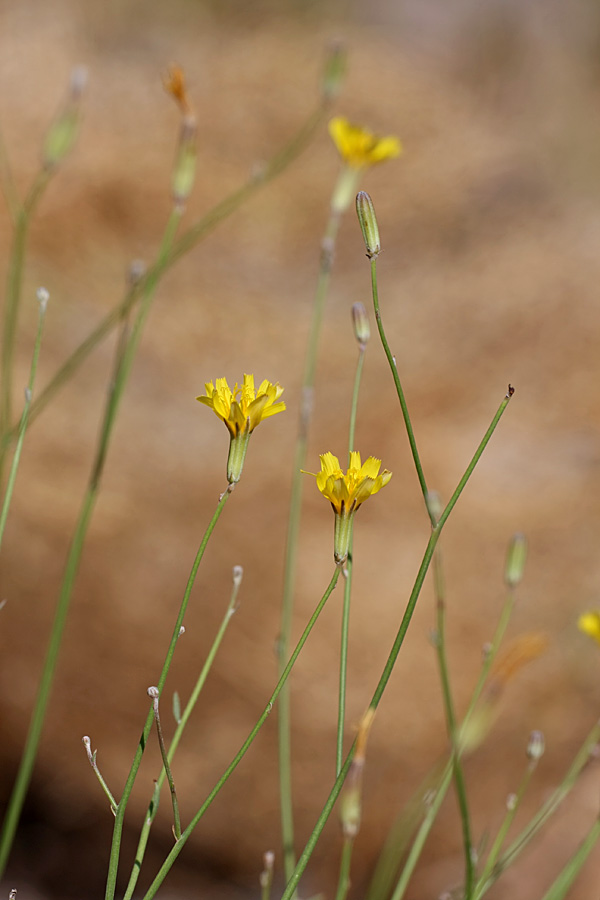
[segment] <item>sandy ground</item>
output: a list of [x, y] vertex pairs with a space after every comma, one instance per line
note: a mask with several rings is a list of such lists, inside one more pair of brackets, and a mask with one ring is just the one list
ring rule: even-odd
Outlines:
[[[525, 765], [524, 751], [531, 728], [543, 729], [548, 747], [525, 804], [533, 811], [557, 783], [598, 714], [598, 649], [575, 629], [579, 612], [598, 604], [600, 512], [600, 306], [600, 194], [597, 47], [599, 23], [583, 3], [566, 24], [558, 11], [474, 15], [466, 7], [456, 21], [387, 9], [258, 6], [249, 17], [234, 5], [32, 2], [0, 6], [0, 123], [18, 184], [24, 190], [38, 165], [40, 141], [75, 63], [85, 63], [91, 75], [80, 141], [42, 200], [32, 231], [20, 324], [17, 386], [26, 381], [39, 283], [52, 294], [38, 380], [41, 385], [120, 297], [130, 260], [154, 258], [169, 210], [169, 175], [176, 139], [178, 114], [161, 87], [161, 74], [173, 60], [184, 66], [200, 122], [200, 169], [184, 227], [232, 190], [294, 133], [315, 105], [320, 66], [328, 39], [345, 38], [351, 65], [336, 111], [403, 139], [404, 157], [365, 174], [363, 185], [375, 199], [385, 251], [378, 265], [382, 311], [406, 390], [428, 483], [448, 499], [510, 383], [517, 389], [511, 405], [445, 531], [449, 656], [458, 710], [464, 709], [504, 598], [502, 575], [506, 544], [515, 530], [528, 534], [530, 558], [509, 635], [544, 630], [550, 639], [548, 653], [509, 684], [492, 738], [465, 764], [476, 838], [494, 832]], [[192, 559], [223, 485], [227, 439], [222, 424], [193, 400], [207, 381], [225, 374], [233, 383], [246, 371], [283, 383], [288, 410], [256, 431], [244, 474], [208, 547], [169, 685], [187, 697], [229, 599], [231, 566], [244, 565], [243, 597], [176, 763], [175, 775], [187, 822], [260, 713], [274, 683], [284, 539], [303, 356], [329, 197], [339, 164], [324, 127], [302, 158], [173, 267], [160, 287], [122, 409], [80, 571], [35, 778], [5, 888], [20, 886], [19, 897], [95, 898], [103, 889], [112, 820], [86, 763], [80, 736], [90, 734], [105, 776], [118, 795], [146, 713], [145, 688], [155, 681]], [[7, 793], [24, 737], [72, 529], [91, 462], [112, 351], [107, 340], [29, 431], [2, 556], [2, 786]], [[359, 515], [350, 644], [348, 738], [372, 694], [395, 633], [428, 537], [427, 522], [384, 355], [375, 339], [367, 352], [357, 435], [357, 449], [382, 458], [394, 479]], [[435, 616], [428, 581], [372, 732], [365, 783], [364, 823], [356, 848], [353, 896], [359, 897], [391, 822], [445, 748], [443, 712], [430, 634]], [[273, 717], [184, 852], [163, 896], [255, 897], [263, 850], [279, 848], [275, 721]], [[293, 682], [294, 766], [299, 847], [310, 833], [333, 779], [340, 593], [338, 589], [299, 661]], [[356, 351], [349, 322], [352, 302], [369, 302], [369, 274], [356, 222], [351, 214], [342, 224], [320, 350], [309, 469], [325, 449], [344, 456]], [[488, 896], [524, 900], [541, 896], [598, 815], [598, 771], [590, 768], [555, 826]], [[332, 574], [330, 510], [307, 480], [294, 629], [298, 635]], [[436, 897], [462, 878], [461, 839], [454, 799], [450, 796], [407, 898]], [[303, 896], [334, 891], [340, 836], [333, 816], [307, 873]], [[127, 861], [159, 763], [153, 746], [133, 799], [124, 855]], [[166, 799], [147, 876], [171, 846]], [[595, 898], [598, 853], [569, 897]], [[9, 218], [1, 211], [0, 249], [5, 267], [10, 239]]]

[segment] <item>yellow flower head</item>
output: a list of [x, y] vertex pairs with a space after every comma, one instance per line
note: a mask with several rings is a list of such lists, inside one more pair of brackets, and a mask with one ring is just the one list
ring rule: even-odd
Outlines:
[[205, 384], [206, 395], [197, 397], [198, 401], [212, 408], [216, 415], [223, 420], [233, 439], [242, 433], [251, 433], [262, 420], [285, 410], [285, 402], [277, 402], [284, 389], [277, 383], [273, 384], [265, 379], [256, 391], [254, 385], [254, 376], [245, 374], [241, 388], [236, 383], [231, 391], [225, 378], [216, 379], [216, 388], [211, 381]]
[[329, 121], [329, 133], [335, 145], [343, 160], [350, 168], [361, 169], [399, 156], [402, 150], [401, 142], [394, 136], [379, 137], [366, 129], [351, 123], [343, 117], [335, 117]]
[[600, 610], [596, 610], [583, 613], [578, 620], [578, 628], [593, 639], [600, 644]]
[[315, 475], [318, 489], [330, 501], [335, 514], [334, 537], [334, 557], [337, 564], [342, 565], [348, 555], [353, 518], [357, 509], [367, 498], [376, 493], [389, 482], [392, 473], [386, 470], [379, 474], [381, 463], [379, 459], [370, 456], [362, 465], [360, 454], [354, 451], [350, 453], [350, 464], [346, 473], [341, 470], [338, 458], [330, 452], [320, 455], [321, 471]]
[[373, 457], [369, 457], [362, 465], [359, 452], [351, 452], [350, 464], [346, 474], [341, 470], [339, 460], [330, 451], [320, 456], [321, 464], [321, 472], [316, 474], [317, 486], [320, 491], [331, 503], [336, 513], [340, 514], [354, 511], [370, 496], [376, 493], [389, 482], [392, 473], [386, 470], [379, 474], [381, 461]]
[[284, 390], [278, 383], [273, 384], [265, 379], [256, 391], [254, 385], [254, 376], [245, 374], [241, 388], [236, 383], [231, 391], [225, 378], [216, 379], [216, 388], [211, 381], [205, 384], [206, 394], [195, 399], [210, 407], [225, 424], [230, 434], [230, 443], [227, 467], [227, 478], [231, 489], [240, 479], [250, 436], [255, 427], [264, 419], [285, 410], [285, 403], [278, 400]]

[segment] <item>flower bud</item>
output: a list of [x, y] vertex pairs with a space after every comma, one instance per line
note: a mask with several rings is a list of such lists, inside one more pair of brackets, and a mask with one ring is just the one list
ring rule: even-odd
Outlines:
[[195, 181], [196, 161], [197, 150], [196, 141], [197, 126], [194, 116], [186, 115], [182, 122], [178, 149], [172, 176], [172, 189], [173, 199], [177, 207], [183, 207], [190, 195]]
[[525, 537], [522, 533], [518, 533], [513, 536], [508, 548], [505, 569], [505, 582], [510, 589], [514, 589], [520, 582], [523, 576], [527, 553], [527, 542]]
[[364, 350], [370, 338], [370, 328], [368, 316], [365, 308], [362, 303], [358, 302], [352, 306], [352, 316], [355, 336], [361, 350]]
[[366, 256], [370, 259], [377, 258], [381, 250], [379, 232], [373, 202], [369, 194], [363, 191], [359, 191], [356, 197], [356, 209], [367, 252]]
[[87, 70], [80, 66], [72, 70], [68, 96], [64, 105], [47, 132], [43, 147], [43, 165], [48, 170], [52, 170], [61, 162], [70, 150], [74, 143], [77, 135], [80, 116], [80, 109], [82, 96], [87, 80]]
[[545, 739], [543, 733], [537, 729], [531, 732], [527, 748], [527, 756], [532, 762], [536, 762], [543, 756], [545, 749]]

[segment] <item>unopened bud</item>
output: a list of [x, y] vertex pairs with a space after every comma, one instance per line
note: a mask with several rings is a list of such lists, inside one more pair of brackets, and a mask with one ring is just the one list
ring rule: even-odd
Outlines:
[[537, 729], [531, 732], [527, 748], [527, 756], [531, 761], [536, 762], [543, 756], [545, 749], [545, 739], [543, 733]]
[[352, 317], [355, 336], [361, 350], [364, 350], [370, 338], [370, 326], [368, 316], [365, 308], [362, 303], [358, 302], [352, 306]]
[[72, 72], [68, 96], [64, 105], [52, 124], [46, 136], [43, 147], [43, 162], [46, 169], [54, 169], [65, 157], [73, 145], [77, 136], [80, 114], [81, 101], [87, 81], [87, 70], [83, 67], [76, 67]]
[[367, 252], [367, 257], [370, 259], [377, 258], [381, 250], [379, 232], [373, 202], [369, 194], [363, 191], [359, 191], [356, 197], [356, 210]]
[[505, 569], [505, 582], [509, 588], [514, 589], [520, 582], [523, 576], [527, 553], [527, 542], [525, 537], [522, 533], [518, 533], [513, 536], [508, 548]]
[[233, 568], [233, 582], [235, 587], [238, 588], [241, 584], [243, 576], [243, 567], [240, 565], [235, 565]]
[[428, 491], [425, 498], [428, 512], [433, 519], [435, 523], [437, 523], [443, 511], [441, 500], [439, 493], [435, 491]]
[[174, 202], [178, 206], [183, 206], [189, 197], [193, 188], [195, 178], [197, 149], [196, 142], [197, 127], [195, 118], [191, 115], [186, 115], [182, 122], [178, 149], [172, 176], [172, 190]]
[[127, 280], [130, 287], [133, 287], [140, 282], [143, 277], [145, 276], [147, 268], [145, 262], [140, 259], [131, 260], [127, 273]]
[[339, 93], [346, 71], [347, 55], [345, 45], [340, 41], [334, 41], [329, 46], [324, 69], [322, 81], [322, 91], [324, 99], [328, 102], [333, 101]]
[[359, 831], [361, 819], [361, 802], [362, 776], [365, 763], [367, 739], [375, 714], [375, 709], [370, 706], [363, 716], [359, 725], [354, 756], [340, 798], [340, 817], [344, 838], [353, 839]]
[[50, 296], [48, 290], [44, 287], [39, 287], [36, 292], [36, 296], [39, 304], [41, 313], [45, 313], [48, 302]]

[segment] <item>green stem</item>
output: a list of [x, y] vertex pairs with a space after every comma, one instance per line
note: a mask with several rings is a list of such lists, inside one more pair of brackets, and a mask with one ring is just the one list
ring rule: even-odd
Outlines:
[[338, 883], [335, 900], [345, 900], [351, 884], [350, 877], [351, 860], [354, 843], [354, 839], [346, 837], [343, 843], [340, 865], [340, 869]]
[[[539, 831], [556, 810], [572, 789], [585, 765], [589, 762], [592, 751], [600, 739], [600, 723], [596, 723], [584, 741], [565, 777], [561, 783], [538, 812], [513, 842], [497, 863], [485, 886], [485, 890], [512, 864], [531, 840]], [[482, 890], [478, 896], [486, 892]]]
[[451, 759], [456, 792], [460, 811], [465, 859], [465, 900], [471, 900], [475, 873], [469, 811], [466, 790], [466, 785], [457, 742], [457, 723], [452, 695], [446, 650], [445, 627], [446, 600], [441, 555], [441, 550], [438, 546], [433, 558], [434, 580], [436, 599], [437, 619], [435, 641], [442, 688], [442, 694], [451, 749]]
[[390, 349], [385, 333], [381, 316], [378, 293], [376, 263], [376, 257], [371, 260], [371, 275], [372, 293], [376, 322], [380, 337], [392, 374], [401, 408], [413, 459], [421, 489], [430, 518], [432, 527], [435, 523], [427, 502], [428, 490], [416, 443], [413, 429], [406, 401], [398, 372], [396, 361]]
[[[290, 650], [294, 600], [294, 588], [297, 565], [297, 551], [300, 526], [302, 491], [302, 473], [306, 460], [309, 427], [312, 416], [315, 373], [318, 346], [329, 283], [335, 245], [340, 223], [340, 214], [332, 208], [321, 244], [321, 259], [304, 366], [299, 420], [294, 455], [292, 482], [285, 553], [281, 619], [278, 647], [278, 674], [283, 672]], [[288, 880], [295, 866], [294, 830], [291, 767], [291, 711], [289, 687], [284, 685], [279, 702], [277, 720], [278, 726], [280, 804], [284, 873]]]
[[[115, 893], [121, 842], [125, 812], [145, 749], [154, 718], [152, 706], [148, 714], [118, 806], [114, 825], [105, 896], [107, 900], [113, 900]], [[189, 576], [165, 659], [157, 685], [160, 697], [164, 686], [171, 664], [196, 576], [207, 545], [231, 491], [226, 489], [221, 496], [214, 513], [201, 541]], [[155, 789], [156, 801], [158, 803], [158, 793]]]
[[[336, 755], [336, 778], [341, 770], [343, 759], [343, 744], [345, 716], [347, 673], [348, 640], [349, 630], [353, 563], [352, 546], [352, 538], [351, 536], [348, 558], [345, 568], [345, 577], [341, 635], [340, 650], [340, 668], [338, 702], [338, 713]], [[353, 391], [350, 417], [349, 436], [349, 447], [348, 458], [355, 447], [355, 434], [359, 392], [364, 362], [364, 347], [360, 347]]]
[[[154, 293], [156, 281], [147, 281], [141, 306], [130, 337], [125, 343], [124, 336], [126, 329], [125, 323], [117, 349], [113, 373], [94, 461], [67, 558], [64, 577], [49, 640], [49, 644], [23, 754], [0, 837], [0, 876], [4, 870], [13, 841], [21, 811], [31, 777], [46, 714], [53, 679], [73, 589], [88, 529], [98, 493], [102, 473], [120, 399], [133, 361], [133, 357], [141, 336], [141, 329], [149, 311]], [[176, 224], [172, 214], [166, 229], [159, 258], [163, 258], [168, 251]]]
[[590, 853], [600, 837], [600, 819], [596, 819], [584, 840], [580, 846], [559, 875], [542, 900], [564, 900], [573, 883], [579, 874]]
[[509, 804], [507, 810], [487, 858], [482, 872], [478, 880], [474, 896], [475, 900], [483, 896], [480, 890], [480, 886], [486, 883], [496, 863], [509, 830], [513, 822], [535, 770], [535, 766], [530, 762], [527, 767], [523, 777], [516, 793]]
[[112, 813], [116, 815], [117, 803], [114, 797], [100, 771], [96, 761], [96, 751], [92, 752], [91, 745], [91, 741], [88, 736], [84, 736], [82, 740], [86, 749], [87, 756], [93, 771], [100, 785], [102, 790], [109, 802]]
[[31, 365], [28, 385], [25, 394], [25, 404], [19, 425], [18, 438], [8, 480], [0, 518], [0, 549], [2, 545], [4, 532], [16, 479], [17, 472], [29, 418], [29, 413], [31, 405], [37, 367], [47, 303], [47, 297], [39, 301], [39, 314], [38, 325]]
[[163, 771], [165, 772], [171, 795], [174, 820], [173, 831], [176, 841], [180, 839], [181, 835], [181, 825], [179, 808], [174, 780], [166, 747], [160, 719], [159, 704], [159, 692], [156, 687], [152, 687], [147, 691], [153, 702], [153, 713], [156, 725], [158, 741], [163, 762]]
[[452, 759], [450, 759], [442, 773], [439, 783], [411, 847], [407, 859], [390, 900], [402, 900], [415, 869], [429, 835], [451, 783], [454, 769]]
[[[236, 609], [237, 599], [241, 581], [241, 571], [237, 572], [238, 566], [234, 571], [234, 580], [232, 592], [228, 606], [220, 626], [190, 697], [176, 728], [168, 750], [168, 759], [171, 764], [184, 731], [202, 690], [226, 631], [228, 625]], [[136, 856], [127, 887], [123, 900], [131, 900], [139, 875], [149, 836], [150, 831], [158, 810], [161, 787], [165, 778], [165, 771], [163, 767], [156, 780], [154, 791], [146, 814], [140, 835]]]
[[307, 639], [335, 586], [339, 577], [340, 571], [337, 566], [327, 588], [304, 630], [267, 703], [264, 710], [238, 752], [187, 827], [182, 834], [180, 841], [173, 847], [144, 897], [143, 900], [151, 900], [155, 895], [192, 832], [202, 817], [248, 750], [271, 711]]
[[[50, 178], [49, 170], [43, 169], [37, 175], [26, 199], [16, 215], [7, 278], [6, 302], [2, 346], [0, 402], [0, 436], [4, 437], [11, 430], [14, 356], [16, 345], [16, 335], [19, 310], [22, 292], [23, 272], [29, 226], [36, 207]], [[6, 449], [4, 447], [0, 453], [0, 481], [1, 483]]]
[[[401, 648], [438, 541], [446, 522], [464, 489], [500, 420], [514, 391], [509, 388], [479, 446], [438, 521], [433, 528], [393, 645], [379, 681], [372, 698], [370, 706], [376, 709], [385, 690]], [[322, 811], [283, 893], [281, 900], [290, 900], [306, 867], [335, 802], [340, 792], [354, 754], [355, 742], [349, 752]]]
[[[261, 172], [214, 207], [175, 242], [165, 259], [154, 264], [137, 284], [129, 290], [125, 296], [71, 355], [55, 374], [33, 403], [30, 412], [30, 421], [35, 420], [52, 398], [81, 365], [97, 345], [108, 335], [123, 316], [127, 314], [143, 293], [149, 280], [158, 281], [178, 259], [190, 251], [198, 242], [209, 234], [257, 191], [272, 180], [297, 158], [309, 143], [325, 118], [328, 107], [327, 102], [322, 101], [296, 135], [265, 167]], [[0, 429], [0, 453], [4, 453], [7, 447], [16, 435], [16, 428], [5, 433]]]

